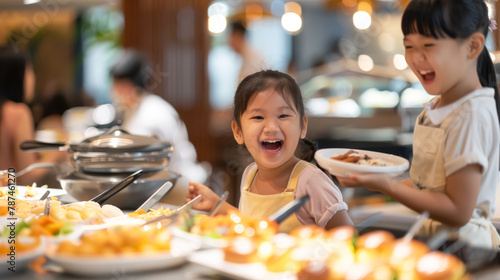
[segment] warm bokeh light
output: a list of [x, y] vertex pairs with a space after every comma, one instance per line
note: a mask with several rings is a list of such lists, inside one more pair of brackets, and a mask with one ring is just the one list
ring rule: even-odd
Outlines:
[[217, 15], [210, 16], [208, 20], [208, 28], [211, 33], [217, 34], [222, 32], [226, 29], [227, 25], [227, 21], [225, 17], [224, 16], [220, 14], [215, 14]]
[[295, 13], [299, 15], [300, 16], [302, 14], [301, 5], [295, 2], [288, 2], [286, 3], [285, 4], [285, 13]]
[[261, 6], [257, 4], [250, 4], [245, 7], [245, 14], [247, 19], [250, 20], [257, 20], [263, 17], [263, 10]]
[[362, 30], [369, 28], [371, 25], [371, 15], [368, 13], [364, 11], [357, 11], [353, 16], [353, 23], [356, 28]]
[[298, 32], [301, 29], [302, 25], [302, 20], [300, 16], [298, 14], [294, 13], [286, 13], [282, 16], [281, 20], [281, 24], [284, 29], [289, 32], [294, 33]]
[[229, 13], [229, 8], [227, 4], [220, 2], [215, 2], [209, 6], [208, 11], [208, 16], [210, 17], [217, 14], [227, 17]]
[[342, 4], [347, 7], [352, 7], [356, 6], [358, 1], [356, 0], [342, 0]]
[[365, 54], [361, 54], [363, 55], [359, 55], [358, 60], [358, 65], [360, 69], [367, 72], [372, 70], [374, 68], [374, 64], [373, 59], [369, 56]]
[[403, 70], [407, 68], [408, 66], [405, 59], [404, 55], [400, 54], [395, 54], [393, 58], [393, 64], [395, 68], [399, 70]]
[[371, 4], [368, 2], [363, 2], [365, 1], [358, 3], [358, 11], [363, 11], [368, 13], [371, 14], [373, 9]]

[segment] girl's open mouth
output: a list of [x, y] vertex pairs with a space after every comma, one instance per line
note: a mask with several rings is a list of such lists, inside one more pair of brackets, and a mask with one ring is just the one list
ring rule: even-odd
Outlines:
[[435, 72], [433, 71], [420, 71], [420, 73], [424, 81], [429, 81], [434, 79], [435, 77]]
[[270, 140], [268, 141], [263, 141], [261, 142], [261, 146], [264, 151], [273, 152], [279, 151], [281, 149], [283, 142], [284, 141], [278, 140]]

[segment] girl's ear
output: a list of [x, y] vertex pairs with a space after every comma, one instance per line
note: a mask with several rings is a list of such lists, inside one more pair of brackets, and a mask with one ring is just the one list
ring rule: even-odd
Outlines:
[[300, 138], [303, 139], [306, 137], [307, 131], [308, 119], [306, 115], [304, 115], [303, 120], [302, 127], [301, 131]]
[[244, 144], [244, 140], [243, 135], [240, 128], [237, 124], [236, 121], [233, 120], [231, 123], [231, 126], [233, 133], [234, 138], [239, 145], [240, 145]]
[[468, 42], [468, 54], [467, 58], [470, 59], [476, 59], [481, 53], [484, 47], [485, 42], [485, 38], [483, 34], [476, 32], [469, 37]]

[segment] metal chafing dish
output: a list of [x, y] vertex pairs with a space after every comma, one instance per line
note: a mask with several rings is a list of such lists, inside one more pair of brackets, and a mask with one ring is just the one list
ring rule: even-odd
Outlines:
[[78, 200], [87, 200], [109, 188], [133, 172], [140, 170], [144, 172], [142, 176], [136, 180], [128, 187], [112, 198], [109, 203], [124, 209], [135, 209], [159, 187], [167, 181], [171, 181], [174, 185], [180, 175], [167, 169], [174, 147], [170, 142], [163, 142], [151, 137], [133, 135], [118, 127], [114, 127], [103, 134], [88, 138], [78, 143], [50, 143], [34, 141], [26, 141], [21, 144], [21, 149], [26, 151], [59, 150], [67, 151], [70, 155], [71, 167], [65, 168], [55, 165], [57, 179], [65, 191], [74, 198]]
[[171, 142], [162, 142], [154, 138], [130, 134], [119, 127], [114, 127], [103, 134], [88, 138], [79, 143], [63, 143], [61, 142], [51, 143], [36, 141], [26, 141], [21, 144], [21, 149], [27, 151], [56, 150], [64, 150], [71, 154], [70, 159], [77, 171], [95, 173], [116, 173], [133, 172], [138, 170], [149, 171], [158, 171], [164, 169], [168, 164], [174, 148]]

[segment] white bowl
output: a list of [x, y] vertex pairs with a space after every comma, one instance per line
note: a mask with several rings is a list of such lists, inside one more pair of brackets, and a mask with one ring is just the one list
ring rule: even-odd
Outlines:
[[[400, 175], [409, 168], [409, 162], [407, 159], [394, 155], [371, 151], [346, 148], [330, 148], [328, 149], [320, 149], [315, 154], [315, 158], [318, 164], [332, 175], [340, 177], [347, 177], [351, 174], [382, 173], [386, 174], [393, 177]], [[353, 150], [360, 154], [365, 154], [372, 158], [382, 160], [391, 165], [385, 166], [375, 166], [361, 165], [354, 163], [345, 162], [333, 159], [331, 157], [343, 154], [351, 150]]]

